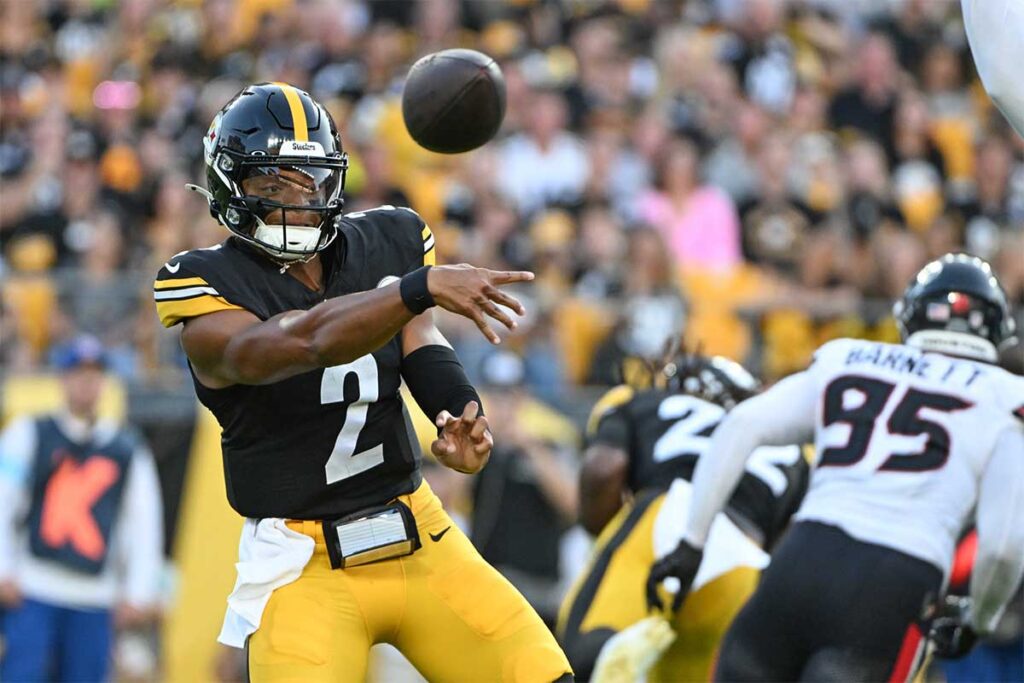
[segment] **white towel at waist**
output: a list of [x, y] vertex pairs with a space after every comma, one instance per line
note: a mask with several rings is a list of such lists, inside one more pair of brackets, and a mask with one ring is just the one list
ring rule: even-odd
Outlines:
[[[694, 591], [731, 570], [740, 567], [750, 567], [761, 570], [768, 566], [771, 557], [745, 534], [722, 512], [715, 517], [704, 551], [703, 560], [690, 591]], [[674, 550], [682, 536], [688, 514], [692, 490], [691, 482], [680, 479], [673, 481], [653, 525], [653, 546], [655, 557], [659, 559]], [[678, 579], [670, 578], [663, 583], [670, 592], [677, 592], [679, 585]]]
[[243, 648], [247, 637], [259, 628], [263, 611], [273, 591], [296, 580], [312, 556], [315, 544], [313, 539], [288, 528], [281, 518], [266, 518], [261, 520], [247, 519], [244, 524], [239, 545], [239, 561], [236, 565], [237, 577], [234, 588], [228, 599], [228, 606], [218, 642], [232, 647]]

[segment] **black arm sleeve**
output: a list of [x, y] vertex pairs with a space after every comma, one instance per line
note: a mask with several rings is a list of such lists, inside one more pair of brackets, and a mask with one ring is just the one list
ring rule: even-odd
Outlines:
[[442, 410], [448, 410], [452, 415], [457, 417], [461, 415], [466, 404], [475, 400], [480, 407], [480, 415], [484, 414], [481, 400], [475, 389], [470, 383], [460, 362], [452, 348], [440, 345], [428, 345], [417, 349], [402, 359], [400, 368], [401, 374], [420, 408], [433, 421]]

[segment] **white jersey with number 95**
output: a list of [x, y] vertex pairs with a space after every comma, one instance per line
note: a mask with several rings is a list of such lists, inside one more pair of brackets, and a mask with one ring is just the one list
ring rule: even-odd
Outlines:
[[807, 372], [818, 398], [815, 422], [816, 466], [807, 496], [795, 519], [817, 520], [839, 526], [855, 538], [890, 547], [926, 560], [945, 570], [950, 566], [956, 541], [977, 502], [980, 481], [991, 456], [1007, 433], [1024, 430], [1024, 379], [988, 364], [921, 351], [913, 347], [843, 339], [822, 346]]

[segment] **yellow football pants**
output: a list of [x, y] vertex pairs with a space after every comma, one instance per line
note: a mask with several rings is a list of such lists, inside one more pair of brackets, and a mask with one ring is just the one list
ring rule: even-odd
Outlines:
[[370, 646], [384, 641], [397, 647], [429, 681], [494, 681], [532, 683], [549, 683], [570, 672], [568, 661], [540, 617], [510, 583], [482, 559], [465, 535], [455, 526], [425, 481], [413, 494], [399, 497], [415, 515], [423, 547], [410, 556], [332, 571], [319, 522], [288, 521], [287, 526], [316, 540], [314, 555], [297, 580], [274, 591], [263, 614], [261, 625], [248, 641], [249, 668], [251, 681], [364, 682]]
[[[591, 563], [567, 595], [560, 611], [557, 632], [561, 641], [573, 657], [575, 643], [588, 634], [598, 630], [620, 631], [649, 615], [644, 592], [649, 571], [654, 561], [653, 526], [666, 495], [645, 494], [622, 508], [598, 537]], [[648, 682], [709, 681], [720, 641], [737, 613], [756, 588], [760, 571], [744, 567], [731, 570], [690, 594], [671, 623], [678, 637], [648, 674]], [[663, 604], [671, 604], [671, 596], [665, 591], [662, 596]], [[596, 657], [597, 652], [590, 652], [589, 656]]]

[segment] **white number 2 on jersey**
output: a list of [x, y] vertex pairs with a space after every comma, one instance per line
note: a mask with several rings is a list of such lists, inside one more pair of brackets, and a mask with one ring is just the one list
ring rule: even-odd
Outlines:
[[[659, 418], [666, 421], [677, 420], [655, 443], [653, 457], [655, 462], [661, 462], [689, 453], [702, 458], [707, 452], [711, 441], [711, 436], [701, 436], [701, 432], [721, 421], [725, 414], [724, 409], [717, 405], [688, 395], [673, 395], [663, 400], [658, 409]], [[777, 497], [785, 491], [788, 481], [786, 475], [778, 466], [792, 465], [802, 456], [799, 448], [794, 446], [767, 447], [763, 446], [755, 450], [746, 465], [746, 471], [764, 482]]]
[[347, 408], [343, 424], [325, 468], [327, 484], [332, 484], [363, 472], [384, 462], [383, 443], [355, 454], [358, 437], [366, 422], [369, 405], [378, 399], [378, 369], [375, 359], [370, 353], [346, 364], [326, 368], [323, 373], [321, 385], [321, 405], [344, 401], [344, 386], [346, 377], [353, 372], [358, 381], [358, 398]]
[[752, 454], [745, 465], [746, 472], [755, 476], [768, 486], [775, 497], [781, 496], [785, 491], [789, 482], [787, 476], [779, 467], [793, 465], [803, 456], [800, 447], [791, 445], [787, 446], [760, 446]]
[[691, 396], [681, 394], [668, 397], [661, 402], [658, 408], [658, 416], [662, 421], [676, 421], [655, 443], [653, 455], [654, 462], [661, 462], [686, 454], [693, 454], [699, 457], [705, 453], [710, 442], [710, 438], [698, 434], [716, 424], [723, 418], [725, 411], [719, 406]]

